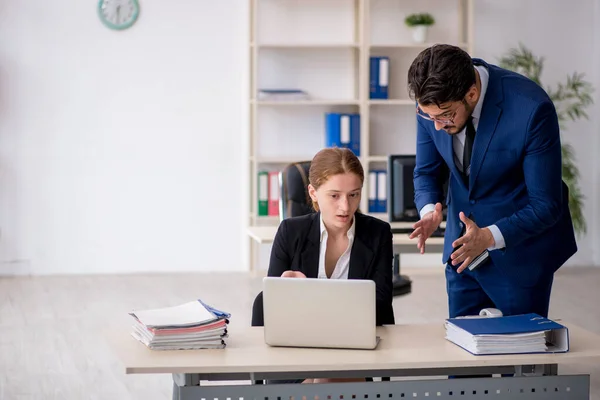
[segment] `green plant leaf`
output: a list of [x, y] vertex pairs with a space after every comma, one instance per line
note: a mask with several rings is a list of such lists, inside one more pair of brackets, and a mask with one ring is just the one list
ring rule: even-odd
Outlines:
[[431, 14], [427, 13], [416, 13], [408, 15], [405, 19], [405, 24], [410, 27], [420, 25], [424, 25], [429, 26], [435, 24], [435, 19]]

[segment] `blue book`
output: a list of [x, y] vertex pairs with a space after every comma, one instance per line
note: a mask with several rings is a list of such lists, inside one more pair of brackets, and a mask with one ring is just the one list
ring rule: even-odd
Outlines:
[[569, 341], [568, 328], [556, 322], [534, 313], [520, 315], [497, 317], [480, 317], [452, 318], [446, 320], [446, 339], [454, 343], [475, 355], [534, 353], [560, 353], [569, 351]]

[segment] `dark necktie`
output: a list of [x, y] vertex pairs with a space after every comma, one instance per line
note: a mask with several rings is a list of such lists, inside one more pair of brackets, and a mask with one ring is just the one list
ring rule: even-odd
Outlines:
[[462, 162], [463, 168], [463, 176], [465, 181], [468, 187], [468, 178], [471, 159], [473, 145], [475, 137], [475, 129], [472, 121], [472, 117], [469, 117], [466, 126], [466, 135]]

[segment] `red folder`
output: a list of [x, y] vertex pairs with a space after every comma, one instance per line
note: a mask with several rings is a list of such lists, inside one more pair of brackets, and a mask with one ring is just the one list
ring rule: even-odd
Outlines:
[[279, 183], [278, 172], [269, 172], [269, 185], [268, 208], [268, 216], [279, 216]]

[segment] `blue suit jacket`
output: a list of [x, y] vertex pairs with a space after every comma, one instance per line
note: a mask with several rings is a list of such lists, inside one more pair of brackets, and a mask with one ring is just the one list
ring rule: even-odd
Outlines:
[[[557, 116], [553, 103], [543, 89], [532, 81], [520, 75], [474, 58], [474, 64], [488, 67], [489, 81], [473, 147], [468, 190], [454, 162], [453, 138], [444, 131], [436, 131], [433, 122], [417, 117], [417, 141], [416, 164], [414, 173], [415, 201], [418, 209], [429, 203], [441, 202], [443, 196], [440, 183], [440, 174], [444, 163], [450, 168], [450, 174], [447, 198], [448, 211], [443, 258], [443, 262], [447, 262], [452, 251], [452, 242], [459, 237], [462, 229], [459, 212], [471, 215], [480, 228], [496, 224], [505, 239], [506, 248], [489, 252], [493, 265], [503, 270], [508, 277], [520, 285], [531, 286], [555, 272], [577, 249], [568, 202], [567, 187], [562, 180], [561, 146]], [[487, 266], [481, 266], [481, 274]]]

